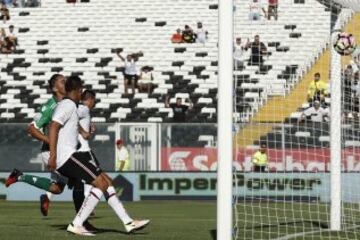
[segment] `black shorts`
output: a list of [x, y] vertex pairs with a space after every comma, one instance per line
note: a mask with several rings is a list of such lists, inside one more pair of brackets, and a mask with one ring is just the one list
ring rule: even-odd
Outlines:
[[79, 179], [84, 180], [87, 184], [91, 184], [102, 172], [103, 171], [99, 168], [91, 157], [89, 153], [90, 152], [75, 152], [57, 171], [61, 174], [69, 178], [70, 179]]
[[93, 151], [92, 150], [85, 152], [80, 152], [85, 155], [86, 153], [87, 155], [87, 159], [88, 157], [89, 161], [93, 161], [93, 163], [95, 163], [98, 168], [100, 166], [99, 162], [96, 157]]
[[137, 83], [138, 77], [137, 75], [131, 75], [124, 73], [124, 77], [126, 81], [127, 80], [131, 82], [131, 81], [135, 81], [135, 85]]

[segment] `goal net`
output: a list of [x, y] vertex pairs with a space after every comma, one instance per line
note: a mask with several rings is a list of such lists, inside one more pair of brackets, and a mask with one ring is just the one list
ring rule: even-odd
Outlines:
[[234, 0], [234, 133], [234, 183], [233, 187], [234, 203], [234, 239], [360, 239], [360, 76], [360, 48], [354, 48], [350, 55], [341, 56], [333, 46], [342, 32], [348, 41], [343, 47], [352, 47], [351, 37], [360, 45], [360, 0], [310, 0], [252, 1]]

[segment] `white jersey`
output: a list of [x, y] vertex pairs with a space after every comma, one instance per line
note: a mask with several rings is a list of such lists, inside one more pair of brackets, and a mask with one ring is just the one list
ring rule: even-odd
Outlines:
[[[83, 105], [79, 105], [77, 110], [79, 118], [79, 123], [82, 128], [87, 132], [90, 132], [90, 127], [91, 121], [90, 110], [87, 106]], [[79, 142], [81, 145], [79, 149], [77, 150], [80, 152], [87, 152], [91, 150], [89, 144], [88, 140], [84, 139], [81, 134], [78, 134], [78, 138]]]
[[57, 122], [62, 125], [58, 135], [57, 148], [57, 159], [56, 164], [59, 169], [70, 157], [76, 151], [78, 143], [78, 123], [79, 119], [77, 111], [77, 106], [75, 102], [69, 99], [64, 99], [58, 104], [52, 117], [52, 121]]

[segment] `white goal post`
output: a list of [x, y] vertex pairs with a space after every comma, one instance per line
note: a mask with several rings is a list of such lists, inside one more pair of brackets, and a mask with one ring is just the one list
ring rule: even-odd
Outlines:
[[233, 98], [233, 21], [233, 0], [219, 0], [219, 41], [218, 54], [219, 58], [218, 65], [218, 130], [218, 155], [217, 210], [217, 239], [226, 240], [232, 239], [232, 169], [233, 153], [232, 130]]
[[[217, 204], [217, 239], [226, 240], [232, 239], [232, 233], [233, 229], [232, 220], [233, 217], [232, 212], [232, 169], [233, 147], [232, 130], [233, 124], [232, 120], [233, 106], [233, 44], [234, 40], [233, 35], [234, 17], [233, 10], [233, 0], [219, 0], [219, 52], [218, 85], [218, 181]], [[330, 152], [331, 160], [331, 201], [330, 230], [335, 231], [341, 230], [341, 151], [342, 149], [341, 128], [341, 57], [332, 48], [331, 53], [331, 83], [330, 87], [331, 91], [331, 124], [330, 128], [331, 148]], [[349, 8], [355, 11], [360, 11], [360, 0], [329, 0], [328, 2], [335, 2], [346, 8]]]

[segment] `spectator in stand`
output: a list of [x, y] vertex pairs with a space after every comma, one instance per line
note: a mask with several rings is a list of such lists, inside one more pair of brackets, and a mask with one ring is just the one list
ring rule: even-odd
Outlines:
[[1, 53], [8, 54], [13, 53], [13, 52], [15, 49], [15, 47], [13, 43], [9, 38], [10, 37], [5, 37], [5, 39], [4, 43], [1, 48]]
[[177, 29], [176, 31], [177, 32], [173, 34], [171, 39], [172, 43], [181, 43], [183, 42], [183, 38], [181, 33], [181, 29]]
[[15, 46], [13, 42], [10, 40], [9, 36], [7, 36], [5, 31], [2, 27], [0, 35], [0, 53], [6, 54], [10, 54], [11, 53], [15, 50]]
[[141, 68], [141, 70], [140, 75], [138, 83], [139, 91], [142, 92], [146, 92], [149, 94], [150, 94], [153, 86], [152, 82], [153, 80], [152, 68], [148, 66], [145, 66]]
[[267, 49], [264, 43], [260, 41], [260, 39], [259, 35], [255, 35], [254, 40], [254, 42], [248, 42], [246, 45], [245, 50], [249, 49], [249, 48], [251, 49], [251, 53], [248, 65], [262, 65], [264, 61], [263, 58], [263, 56], [267, 54]]
[[[24, 6], [27, 7], [39, 7], [40, 5], [40, 4], [39, 0], [27, 0], [24, 2]], [[76, 1], [77, 0], [75, 0], [71, 2], [73, 2], [75, 5]]]
[[4, 23], [6, 23], [6, 21], [10, 20], [10, 16], [9, 11], [5, 4], [2, 3], [0, 9], [0, 20], [3, 20]]
[[195, 39], [194, 33], [192, 29], [189, 27], [191, 26], [185, 25], [185, 29], [183, 30], [182, 35], [183, 42], [188, 43], [194, 43]]
[[310, 84], [308, 88], [308, 102], [312, 105], [313, 102], [317, 100], [318, 102], [319, 100], [322, 105], [325, 105], [325, 97], [328, 96], [328, 84], [321, 80], [321, 76], [319, 72], [318, 72], [314, 74], [314, 79]]
[[187, 110], [192, 108], [194, 106], [189, 98], [189, 106], [182, 104], [182, 99], [178, 97], [177, 99], [176, 97], [176, 103], [174, 104], [170, 104], [169, 97], [168, 95], [166, 98], [165, 104], [167, 108], [172, 108], [173, 112], [173, 121], [176, 122], [186, 122], [186, 114]]
[[9, 26], [9, 32], [8, 30], [7, 36], [11, 42], [12, 42], [15, 47], [18, 45], [18, 40], [15, 34], [14, 30], [14, 26], [12, 25]]
[[142, 56], [143, 54], [141, 51], [137, 53], [129, 54], [128, 54], [126, 58], [122, 57], [120, 53], [122, 52], [118, 50], [117, 54], [122, 61], [123, 61], [125, 65], [124, 76], [124, 81], [125, 93], [128, 94], [128, 88], [129, 84], [131, 84], [132, 90], [132, 94], [135, 94], [135, 86], [137, 85], [138, 75], [137, 76], [136, 62], [139, 56]]
[[307, 119], [309, 119], [313, 122], [328, 122], [329, 120], [329, 113], [328, 109], [325, 109], [320, 106], [320, 101], [316, 100], [315, 102], [314, 100], [313, 106], [303, 111], [303, 112], [299, 120], [297, 121], [301, 122]]
[[1, 2], [6, 6], [13, 6], [13, 0], [2, 0]]
[[203, 26], [201, 22], [198, 22], [197, 25], [197, 29], [195, 34], [196, 38], [196, 42], [199, 43], [203, 43], [204, 45], [207, 39], [208, 33], [209, 32], [204, 29], [203, 30]]
[[261, 5], [260, 0], [251, 0], [251, 3], [249, 5], [250, 12], [249, 13], [249, 19], [253, 21], [261, 20], [261, 16], [262, 18], [263, 14], [266, 18], [266, 12], [263, 6]]
[[236, 41], [235, 43], [233, 57], [234, 55], [234, 64], [235, 70], [239, 70], [240, 69], [244, 66], [244, 60], [245, 62], [246, 55], [247, 49], [246, 51], [246, 46], [249, 42], [249, 38], [247, 41], [247, 44], [242, 44], [242, 40], [239, 36], [237, 39], [236, 37]]
[[273, 16], [276, 21], [278, 18], [278, 0], [268, 0], [268, 11], [267, 16], [269, 21], [270, 20], [272, 16]]
[[117, 153], [117, 157], [115, 165], [115, 171], [121, 171], [119, 172], [125, 171], [129, 171], [130, 167], [130, 157], [129, 153], [127, 149], [124, 145], [124, 141], [122, 139], [118, 139], [116, 142]]

